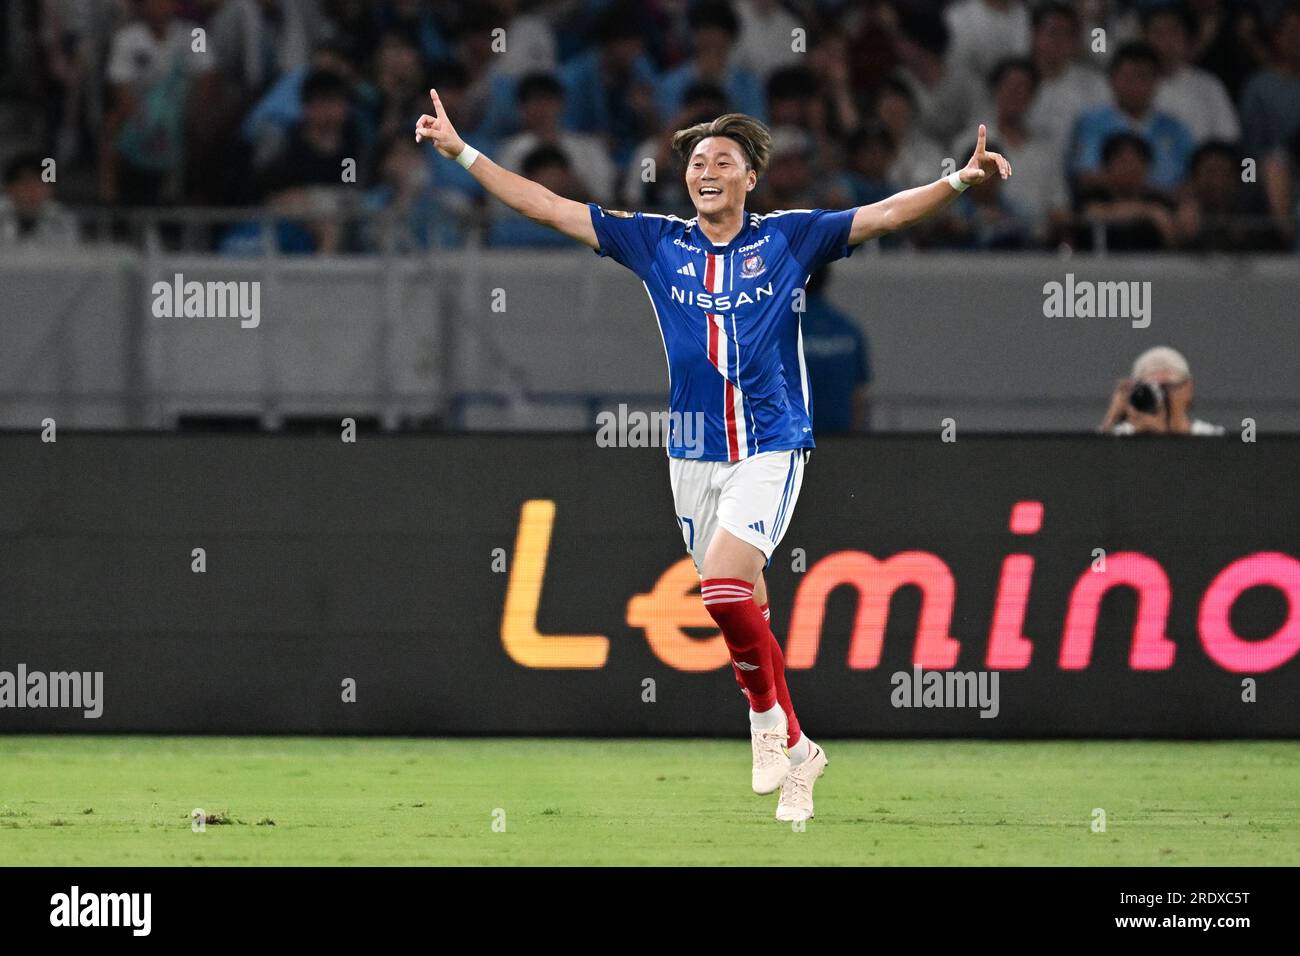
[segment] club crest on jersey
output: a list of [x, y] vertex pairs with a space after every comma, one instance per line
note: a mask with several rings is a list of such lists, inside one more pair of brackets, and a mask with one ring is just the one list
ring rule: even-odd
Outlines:
[[756, 277], [762, 274], [765, 270], [765, 265], [761, 256], [757, 255], [753, 255], [745, 258], [742, 263], [741, 277], [747, 279]]

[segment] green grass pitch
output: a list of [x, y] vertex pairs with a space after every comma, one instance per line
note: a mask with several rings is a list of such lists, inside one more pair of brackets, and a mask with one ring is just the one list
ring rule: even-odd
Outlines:
[[[1300, 865], [1300, 742], [1140, 742], [824, 741], [831, 764], [816, 788], [818, 816], [802, 832], [773, 820], [776, 797], [751, 794], [747, 740], [398, 739], [0, 736], [0, 865], [427, 865], [491, 864]], [[226, 815], [230, 822], [193, 833], [189, 816], [195, 808]], [[1105, 810], [1105, 832], [1093, 832], [1094, 808]]]

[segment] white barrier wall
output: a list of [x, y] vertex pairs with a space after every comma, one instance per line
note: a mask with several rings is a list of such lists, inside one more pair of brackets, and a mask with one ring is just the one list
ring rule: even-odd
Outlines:
[[[628, 400], [642, 406], [659, 400], [666, 387], [663, 348], [645, 292], [632, 274], [583, 250], [527, 253], [454, 253], [423, 260], [269, 258], [255, 259], [86, 252], [54, 260], [6, 252], [0, 267], [0, 427], [36, 427], [48, 415], [72, 427], [167, 427], [180, 414], [255, 414], [272, 424], [287, 414], [374, 415], [389, 422], [459, 409], [463, 420], [477, 427], [551, 425], [586, 420], [589, 408]], [[1186, 353], [1194, 371], [1200, 417], [1233, 427], [1249, 416], [1264, 430], [1300, 432], [1300, 324], [1297, 319], [1300, 261], [1293, 258], [1077, 258], [950, 255], [875, 255], [867, 248], [834, 267], [828, 297], [863, 326], [872, 347], [877, 428], [929, 431], [951, 416], [961, 430], [1088, 430], [1100, 418], [1113, 385], [1141, 350], [1169, 343]], [[154, 283], [172, 284], [178, 272], [186, 282], [257, 283], [258, 324], [244, 328], [239, 317], [156, 317]], [[1070, 274], [1077, 290], [1083, 282], [1137, 282], [1150, 310], [1105, 318], [1047, 316], [1044, 287]]]

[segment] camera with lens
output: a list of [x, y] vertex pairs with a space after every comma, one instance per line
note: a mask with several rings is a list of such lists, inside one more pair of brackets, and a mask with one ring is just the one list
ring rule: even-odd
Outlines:
[[1149, 415], [1154, 414], [1162, 408], [1165, 402], [1165, 390], [1160, 384], [1153, 382], [1139, 381], [1131, 389], [1128, 400], [1130, 406], [1138, 412]]

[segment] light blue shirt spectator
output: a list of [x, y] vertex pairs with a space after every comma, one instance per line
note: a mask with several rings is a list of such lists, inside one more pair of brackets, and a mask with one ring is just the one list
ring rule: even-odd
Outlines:
[[1150, 185], [1169, 191], [1182, 182], [1186, 174], [1188, 161], [1196, 147], [1194, 136], [1180, 121], [1164, 113], [1152, 110], [1143, 121], [1136, 121], [1114, 105], [1104, 105], [1084, 113], [1075, 124], [1071, 166], [1072, 174], [1100, 171], [1102, 163], [1102, 149], [1106, 140], [1114, 133], [1125, 131], [1133, 132], [1147, 140], [1153, 150], [1153, 161], [1150, 174]]
[[[734, 67], [728, 70], [724, 81], [721, 85], [726, 94], [728, 110], [747, 114], [761, 120], [766, 121], [766, 102], [763, 84], [756, 75], [745, 69]], [[680, 108], [686, 92], [692, 85], [699, 81], [698, 70], [693, 63], [688, 62], [662, 76], [656, 92], [656, 105], [660, 118], [664, 122], [670, 121]]]

